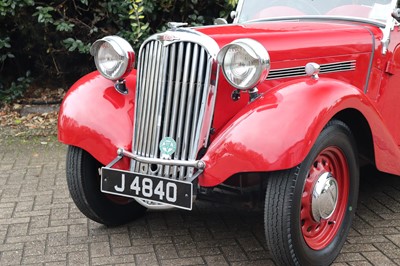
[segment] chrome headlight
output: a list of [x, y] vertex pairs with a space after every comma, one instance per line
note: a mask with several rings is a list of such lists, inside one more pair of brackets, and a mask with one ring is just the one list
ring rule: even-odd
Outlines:
[[131, 46], [127, 41], [120, 37], [116, 36], [108, 36], [94, 42], [90, 50], [91, 55], [93, 55], [97, 69], [105, 78], [112, 80], [118, 80], [124, 77], [132, 70], [135, 58], [134, 52]]
[[218, 63], [222, 66], [223, 73], [228, 82], [237, 89], [246, 90], [254, 88], [256, 86], [266, 78], [269, 72], [270, 66], [270, 58], [266, 48], [258, 42], [252, 39], [238, 39], [229, 44], [225, 45], [220, 51], [217, 56]]

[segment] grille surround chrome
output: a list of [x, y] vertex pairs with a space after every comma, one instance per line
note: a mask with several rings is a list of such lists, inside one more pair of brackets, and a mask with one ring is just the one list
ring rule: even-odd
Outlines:
[[172, 137], [177, 143], [177, 151], [171, 156], [171, 166], [163, 164], [150, 164], [131, 159], [131, 171], [182, 180], [191, 180], [197, 169], [193, 167], [187, 167], [185, 162], [195, 162], [198, 151], [203, 147], [207, 146], [215, 102], [219, 68], [216, 61], [216, 56], [220, 48], [213, 39], [197, 31], [186, 28], [180, 28], [175, 30], [151, 36], [142, 45], [139, 51], [133, 137], [132, 148], [132, 154], [136, 157], [147, 158], [156, 162], [163, 160], [158, 148], [159, 142], [165, 137]]

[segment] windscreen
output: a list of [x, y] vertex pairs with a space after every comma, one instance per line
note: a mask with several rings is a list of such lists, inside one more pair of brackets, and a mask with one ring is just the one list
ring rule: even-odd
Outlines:
[[261, 19], [272, 19], [280, 17], [303, 17], [311, 16], [334, 17], [361, 18], [369, 20], [373, 20], [382, 22], [386, 22], [396, 4], [396, 0], [383, 0], [379, 1], [359, 0], [282, 0], [266, 0], [262, 1], [258, 0], [244, 0], [239, 3], [239, 13], [238, 22], [242, 22]]

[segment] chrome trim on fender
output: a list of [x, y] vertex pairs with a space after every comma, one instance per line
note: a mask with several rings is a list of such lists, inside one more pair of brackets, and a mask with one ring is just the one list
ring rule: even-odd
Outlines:
[[[267, 80], [277, 79], [284, 78], [291, 78], [295, 77], [306, 76], [306, 72], [304, 66], [300, 66], [298, 67], [278, 69], [271, 69], [267, 78]], [[354, 71], [356, 68], [356, 62], [357, 61], [353, 60], [351, 61], [339, 62], [335, 63], [323, 64], [320, 65], [320, 70], [319, 74], [339, 72], [348, 71]]]

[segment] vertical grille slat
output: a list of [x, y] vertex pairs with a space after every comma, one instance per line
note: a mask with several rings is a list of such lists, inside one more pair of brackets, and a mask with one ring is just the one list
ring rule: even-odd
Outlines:
[[[194, 113], [191, 127], [192, 127], [193, 131], [192, 129], [191, 139], [193, 139], [194, 138], [196, 134], [196, 130], [194, 130], [196, 127], [199, 114], [200, 103], [201, 99], [200, 100], [201, 90], [202, 86], [200, 81], [202, 80], [204, 74], [205, 60], [205, 52], [201, 50], [200, 58], [199, 67], [197, 75], [197, 84], [195, 88], [195, 96], [194, 109]], [[195, 147], [191, 146], [189, 150], [189, 154], [192, 155], [195, 151]]]
[[[210, 93], [210, 68], [212, 60], [208, 53], [200, 44], [188, 41], [173, 42], [165, 44], [157, 40], [151, 40], [142, 47], [139, 55], [137, 89], [133, 146], [132, 149], [134, 154], [145, 157], [163, 159], [159, 149], [159, 144], [161, 140], [167, 137], [173, 138], [177, 145], [176, 150], [170, 159], [179, 160], [195, 160], [199, 147], [200, 137], [207, 100]], [[183, 180], [193, 175], [195, 169], [181, 166], [173, 166], [151, 165], [135, 162], [132, 170], [142, 173]]]
[[150, 156], [155, 156], [157, 153], [157, 145], [156, 141], [157, 129], [157, 119], [159, 111], [159, 108], [160, 104], [158, 104], [161, 98], [160, 95], [161, 91], [156, 89], [158, 84], [160, 83], [160, 71], [161, 65], [157, 61], [161, 56], [161, 48], [159, 43], [156, 43], [155, 47], [155, 51], [154, 64], [154, 75], [155, 79], [154, 80], [153, 85], [155, 88], [153, 94], [151, 108], [152, 111], [151, 114], [150, 124], [151, 128], [151, 135], [150, 133], [151, 140], [149, 146], [149, 152]]

